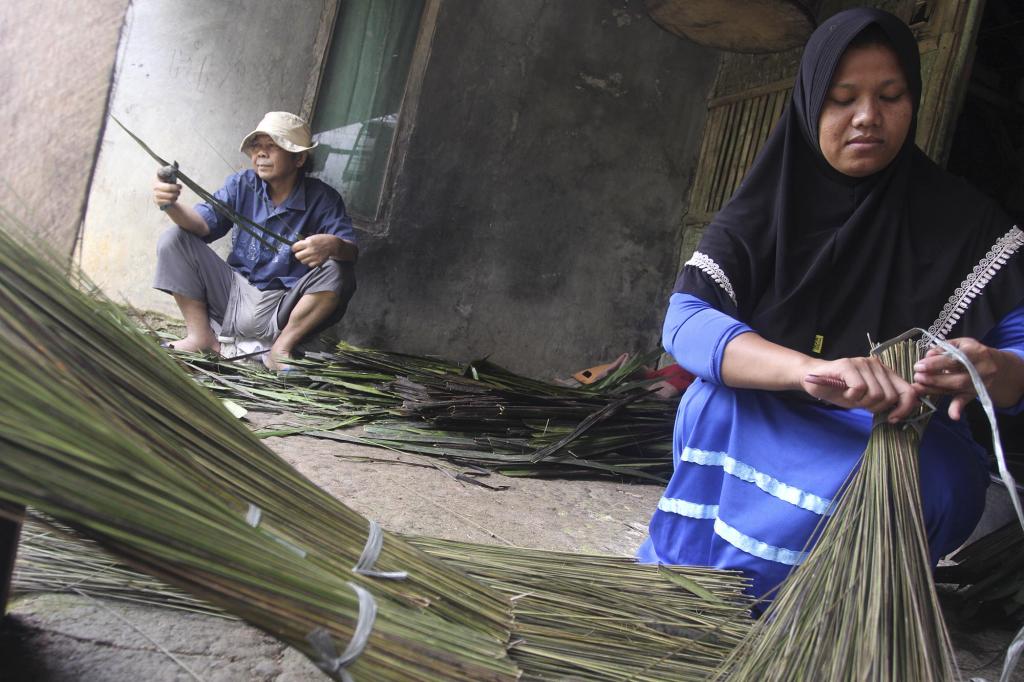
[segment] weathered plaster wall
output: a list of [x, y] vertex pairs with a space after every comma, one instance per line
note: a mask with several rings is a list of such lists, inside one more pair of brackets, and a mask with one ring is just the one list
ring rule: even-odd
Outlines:
[[[127, 15], [110, 111], [165, 158], [176, 158], [189, 176], [213, 192], [229, 174], [247, 165], [247, 159], [238, 152], [238, 144], [268, 110], [299, 110], [313, 67], [313, 45], [326, 1], [298, 0], [271, 3], [261, 0], [134, 0]], [[96, 168], [79, 256], [86, 273], [110, 296], [147, 309], [176, 312], [171, 298], [151, 289], [156, 239], [168, 222], [150, 200], [156, 164], [112, 122], [107, 127]], [[198, 199], [186, 190], [184, 200], [193, 203]]]
[[[443, 0], [415, 122], [384, 222], [361, 232], [360, 288], [338, 333], [353, 342], [464, 359], [487, 355], [513, 369], [540, 376], [567, 372], [627, 350], [650, 349], [658, 343], [661, 317], [675, 274], [680, 225], [704, 121], [705, 101], [719, 55], [662, 31], [646, 16], [641, 0]], [[230, 172], [214, 148], [239, 168], [245, 160], [235, 152], [239, 135], [268, 108], [298, 109], [310, 67], [305, 46], [311, 46], [322, 3], [242, 1], [219, 3], [136, 0], [112, 107], [158, 150], [175, 157], [212, 190]], [[170, 311], [170, 298], [149, 291], [155, 239], [164, 221], [148, 199], [153, 166], [118, 130], [107, 130], [88, 217], [81, 260], [108, 293], [144, 307]]]
[[642, 2], [521, 0], [517, 2], [444, 1], [413, 132], [384, 238], [364, 238], [359, 291], [342, 328], [349, 338], [381, 346], [467, 359], [487, 355], [510, 368], [542, 376], [561, 373], [631, 350], [651, 349], [659, 343], [661, 316], [676, 273], [680, 222], [703, 127], [706, 97], [719, 55], [662, 31], [644, 14]]
[[4, 131], [5, 151], [0, 156], [0, 206], [15, 215], [60, 256], [70, 257], [80, 224], [106, 107], [120, 31], [128, 0], [40, 0], [33, 2], [0, 2], [0, 127]]

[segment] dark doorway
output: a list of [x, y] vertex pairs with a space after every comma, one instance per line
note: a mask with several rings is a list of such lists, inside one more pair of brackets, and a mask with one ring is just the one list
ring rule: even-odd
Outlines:
[[951, 172], [966, 178], [977, 187], [997, 200], [1011, 215], [1018, 225], [1024, 225], [1024, 4], [1017, 0], [987, 0], [978, 33], [976, 54], [961, 115], [955, 131], [948, 166]]
[[[964, 177], [1003, 206], [1018, 226], [1024, 227], [1024, 4], [1017, 0], [988, 0], [982, 17], [977, 40], [977, 49], [962, 112], [955, 130], [948, 166], [952, 173]], [[1010, 466], [1019, 482], [1024, 482], [1024, 414], [1014, 416], [998, 415], [1001, 438]], [[979, 441], [991, 445], [989, 425], [976, 401], [969, 412], [972, 429]]]

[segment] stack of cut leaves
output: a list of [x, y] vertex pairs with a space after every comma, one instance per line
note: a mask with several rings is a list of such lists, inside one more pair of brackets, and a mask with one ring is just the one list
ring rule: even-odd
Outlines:
[[1008, 620], [1019, 622], [1024, 618], [1024, 533], [1019, 523], [1015, 520], [959, 550], [948, 559], [955, 563], [940, 566], [936, 571], [936, 582], [958, 585], [957, 597], [961, 604], [961, 612], [964, 617], [970, 618], [983, 611], [990, 613], [994, 610]]
[[[576, 581], [551, 577], [568, 591], [526, 601], [514, 578], [493, 589], [392, 535], [376, 536], [373, 525], [313, 485], [270, 451], [112, 306], [70, 286], [61, 270], [37, 257], [0, 228], [0, 408], [0, 500], [34, 507], [91, 539], [125, 563], [244, 619], [300, 650], [337, 679], [350, 672], [357, 679], [512, 680], [522, 672], [508, 654], [513, 602], [528, 604], [517, 627], [532, 627], [525, 664], [536, 661], [535, 678], [585, 675], [593, 679], [622, 679], [600, 649], [633, 646], [649, 668], [661, 670], [661, 658], [674, 658], [678, 679], [698, 679], [731, 643], [730, 619], [744, 612], [737, 577], [714, 572], [678, 578], [666, 609], [630, 611], [625, 604], [602, 603], [623, 580], [613, 574], [601, 584], [581, 562]], [[661, 590], [649, 580], [665, 581], [653, 568], [636, 568], [639, 579], [632, 593], [621, 587], [630, 602]], [[528, 561], [516, 564], [541, 592], [544, 571], [530, 572]], [[571, 622], [575, 614], [590, 614], [586, 632]], [[569, 556], [546, 562], [572, 572]]]
[[[719, 672], [716, 679], [788, 682], [794, 680], [921, 680], [938, 681], [959, 679], [950, 642], [932, 579], [918, 483], [918, 430], [907, 425], [891, 425], [877, 418], [865, 452], [811, 553], [782, 586], [778, 596]], [[879, 349], [880, 360], [910, 382], [913, 366], [921, 353], [917, 341], [905, 340]]]
[[303, 426], [266, 432], [264, 436], [303, 433], [323, 437], [334, 428], [368, 423], [362, 443], [443, 457], [463, 465], [483, 467], [511, 475], [609, 474], [663, 481], [671, 466], [671, 433], [674, 408], [671, 403], [650, 399], [642, 382], [626, 380], [646, 359], [639, 356], [602, 381], [586, 387], [564, 387], [519, 376], [484, 360], [461, 365], [431, 358], [361, 348], [342, 342], [334, 353], [316, 353], [294, 363], [302, 371], [277, 378], [246, 365], [193, 356], [186, 358], [197, 379], [217, 394], [255, 409], [288, 412], [306, 420]]
[[258, 411], [289, 413], [303, 423], [291, 433], [330, 430], [387, 418], [400, 406], [400, 399], [384, 390], [385, 385], [394, 379], [394, 375], [332, 360], [325, 354], [310, 354], [307, 359], [294, 361], [304, 372], [276, 375], [252, 364], [175, 351], [174, 356], [182, 360], [198, 382], [214, 394]]
[[[714, 671], [749, 626], [749, 600], [740, 593], [746, 582], [736, 574], [708, 569], [643, 566], [628, 559], [498, 547], [408, 536], [409, 542], [508, 596], [514, 604], [515, 621], [510, 655], [523, 669], [525, 679], [652, 680], [704, 680]], [[218, 615], [225, 613], [120, 564], [88, 540], [75, 538], [52, 521], [31, 515], [25, 526], [13, 586], [16, 593], [70, 592]]]

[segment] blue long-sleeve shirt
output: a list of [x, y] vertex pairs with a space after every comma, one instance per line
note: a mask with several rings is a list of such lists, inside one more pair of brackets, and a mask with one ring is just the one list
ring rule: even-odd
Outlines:
[[[721, 365], [726, 345], [742, 333], [755, 331], [747, 325], [718, 310], [699, 298], [688, 294], [675, 293], [671, 297], [663, 328], [663, 347], [681, 366], [704, 380], [721, 384]], [[1024, 359], [1024, 305], [1017, 307], [1001, 320], [981, 341], [988, 346], [1013, 353]], [[1024, 399], [1015, 406], [1000, 411], [1015, 414], [1024, 410]]]
[[[265, 182], [250, 169], [229, 176], [222, 187], [214, 194], [215, 198], [231, 207], [236, 212], [292, 241], [296, 241], [315, 234], [331, 234], [355, 245], [356, 239], [352, 223], [340, 194], [328, 185], [317, 179], [306, 177], [300, 178], [291, 194], [280, 206], [275, 206], [270, 199]], [[289, 289], [310, 270], [293, 256], [289, 244], [268, 240], [270, 247], [263, 245], [247, 232], [238, 229], [227, 263], [260, 290]], [[194, 206], [211, 231], [204, 241], [211, 242], [221, 238], [232, 228], [232, 222], [206, 203]]]

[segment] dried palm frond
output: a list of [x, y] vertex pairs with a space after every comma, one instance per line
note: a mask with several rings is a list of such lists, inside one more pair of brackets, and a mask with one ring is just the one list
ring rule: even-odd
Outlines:
[[235, 618], [222, 610], [158, 579], [133, 569], [101, 549], [97, 543], [75, 534], [70, 528], [29, 508], [22, 530], [12, 581], [12, 595], [42, 593], [80, 593], [86, 595], [228, 618]]
[[638, 564], [631, 559], [465, 543], [406, 536], [412, 544], [464, 570], [467, 574], [509, 596], [514, 601], [514, 642], [509, 652], [524, 671], [525, 679], [552, 680], [572, 679], [657, 682], [663, 680], [706, 681], [748, 629], [751, 600], [741, 592], [748, 582], [738, 573], [698, 567], [662, 567]]
[[[950, 642], [933, 584], [919, 491], [917, 455], [920, 437], [917, 429], [876, 419], [865, 453], [807, 559], [784, 582], [775, 600], [722, 667], [715, 679], [788, 682], [792, 680], [923, 680], [938, 681], [959, 679]], [[921, 354], [917, 340], [904, 340], [879, 350], [880, 360], [910, 382], [913, 366]]]

